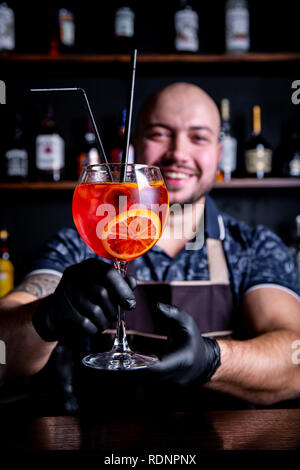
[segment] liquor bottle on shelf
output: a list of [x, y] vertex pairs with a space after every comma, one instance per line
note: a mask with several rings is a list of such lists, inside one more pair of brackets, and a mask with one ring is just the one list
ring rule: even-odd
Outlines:
[[232, 135], [231, 131], [230, 114], [230, 103], [228, 99], [222, 99], [220, 109], [221, 107], [221, 120], [222, 118], [220, 133], [220, 139], [222, 143], [222, 153], [219, 168], [218, 180], [230, 180], [232, 175], [236, 169], [237, 153], [237, 142], [236, 138]]
[[65, 145], [64, 140], [56, 126], [53, 109], [50, 105], [47, 112], [42, 121], [40, 130], [36, 138], [35, 144], [36, 146], [36, 158], [35, 160], [38, 179], [49, 181], [58, 181], [62, 179], [65, 166]]
[[5, 162], [5, 174], [4, 176], [6, 181], [23, 181], [27, 180], [28, 176], [28, 154], [27, 143], [25, 142], [22, 118], [18, 112], [16, 115], [14, 128], [12, 137], [11, 141], [7, 144], [4, 152]]
[[114, 21], [114, 35], [117, 52], [125, 52], [130, 53], [134, 47], [135, 37], [135, 13], [131, 7], [131, 1], [124, 1], [120, 2], [118, 7], [115, 12]]
[[13, 51], [15, 48], [15, 17], [14, 10], [5, 2], [0, 3], [0, 51]]
[[80, 152], [77, 158], [77, 177], [79, 177], [81, 173], [84, 166], [90, 165], [97, 164], [101, 163], [101, 159], [96, 145], [96, 140], [95, 136], [90, 120], [88, 120], [87, 127], [86, 131], [84, 135], [84, 143], [83, 147], [82, 152]]
[[187, 0], [180, 0], [180, 5], [178, 9], [175, 13], [174, 19], [175, 27], [175, 50], [179, 52], [197, 52], [199, 49], [199, 40], [198, 36], [199, 24], [199, 17], [197, 12], [193, 10], [191, 6]]
[[61, 53], [66, 53], [72, 51], [75, 45], [75, 26], [74, 13], [68, 9], [62, 8], [58, 10], [51, 11], [50, 18], [51, 16], [51, 32], [49, 56], [57, 56]]
[[9, 233], [5, 228], [1, 228], [0, 231], [0, 298], [7, 294], [13, 289], [14, 285], [14, 267], [12, 262], [10, 258], [10, 254], [8, 245]]
[[295, 129], [291, 134], [290, 138], [286, 146], [283, 148], [281, 158], [282, 167], [281, 170], [282, 175], [286, 177], [300, 177], [300, 129]]
[[248, 52], [250, 45], [249, 20], [249, 13], [248, 4], [247, 0], [227, 0], [225, 11], [225, 34], [226, 52], [231, 53], [244, 53]]
[[[110, 152], [110, 159], [111, 163], [120, 163], [122, 159], [123, 148], [124, 144], [125, 136], [126, 109], [122, 109], [121, 115], [118, 126], [117, 132], [112, 144]], [[134, 149], [132, 144], [130, 142], [129, 148], [128, 159], [128, 163], [134, 163]]]
[[245, 146], [245, 159], [246, 171], [249, 176], [256, 176], [259, 180], [266, 176], [270, 176], [272, 171], [272, 152], [271, 148], [269, 144], [262, 135], [261, 124], [261, 110], [260, 106], [254, 106], [252, 111], [253, 115], [252, 134]]

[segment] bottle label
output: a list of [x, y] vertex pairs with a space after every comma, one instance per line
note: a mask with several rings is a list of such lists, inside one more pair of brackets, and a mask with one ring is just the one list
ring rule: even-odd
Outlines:
[[190, 51], [194, 52], [198, 51], [199, 47], [198, 32], [198, 14], [190, 8], [186, 8], [183, 10], [179, 10], [175, 15], [175, 46], [176, 50], [181, 51]]
[[13, 265], [10, 260], [6, 259], [0, 259], [0, 297], [4, 296], [12, 290], [14, 286], [14, 270]]
[[70, 47], [74, 46], [75, 40], [75, 27], [74, 18], [73, 13], [66, 10], [62, 9], [60, 10], [59, 11], [59, 22], [60, 40], [63, 45]]
[[253, 174], [258, 173], [256, 172], [270, 173], [272, 169], [272, 151], [263, 147], [261, 148], [253, 149], [246, 151], [246, 169], [248, 173]]
[[118, 37], [133, 37], [134, 35], [134, 13], [130, 8], [126, 7], [122, 7], [117, 10], [115, 16], [115, 36]]
[[28, 175], [28, 152], [24, 149], [11, 149], [5, 153], [6, 160], [7, 164], [7, 177], [19, 177], [26, 178]]
[[299, 177], [300, 175], [300, 153], [296, 153], [293, 158], [289, 163], [288, 171], [290, 176]]
[[48, 171], [57, 170], [64, 168], [65, 161], [64, 148], [64, 141], [60, 135], [56, 134], [48, 135], [41, 135], [37, 136], [36, 143], [36, 165], [38, 170]]
[[222, 153], [220, 162], [219, 167], [225, 174], [229, 173], [233, 173], [236, 169], [237, 144], [237, 140], [234, 137], [230, 136], [224, 136], [222, 140]]
[[0, 5], [0, 50], [14, 50], [15, 46], [15, 27], [14, 14], [13, 10], [5, 4]]
[[240, 7], [237, 7], [227, 10], [226, 15], [226, 50], [229, 52], [248, 52], [250, 44], [249, 35], [249, 13], [247, 8]]

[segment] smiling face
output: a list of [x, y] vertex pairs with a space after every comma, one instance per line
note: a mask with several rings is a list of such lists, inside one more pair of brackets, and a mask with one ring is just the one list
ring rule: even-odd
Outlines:
[[219, 141], [219, 135], [220, 119], [217, 107], [211, 98], [197, 86], [185, 83], [177, 83], [167, 87], [152, 98], [143, 109], [140, 118], [135, 144], [136, 158], [137, 162], [160, 167], [169, 193], [170, 203], [193, 203], [209, 192], [214, 183], [219, 160], [221, 155], [221, 145]]

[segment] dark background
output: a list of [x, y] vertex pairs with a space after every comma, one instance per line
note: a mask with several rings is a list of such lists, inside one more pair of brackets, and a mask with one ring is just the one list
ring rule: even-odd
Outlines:
[[[7, 86], [7, 104], [0, 107], [0, 152], [4, 148], [12, 130], [12, 117], [17, 110], [23, 114], [30, 153], [31, 175], [34, 180], [34, 138], [42, 116], [49, 102], [53, 104], [57, 123], [65, 139], [67, 164], [65, 178], [74, 179], [75, 162], [77, 149], [76, 124], [86, 116], [82, 97], [74, 94], [45, 95], [29, 93], [30, 88], [41, 87], [81, 87], [85, 89], [91, 103], [106, 149], [110, 147], [117, 117], [120, 111], [126, 104], [129, 70], [129, 64], [12, 62], [0, 60], [0, 79], [5, 81]], [[200, 85], [219, 103], [223, 97], [229, 98], [231, 104], [232, 126], [239, 143], [238, 161], [240, 170], [243, 165], [243, 147], [251, 132], [251, 111], [253, 104], [261, 105], [263, 133], [273, 149], [277, 149], [282, 139], [282, 131], [290, 122], [299, 127], [300, 105], [294, 105], [291, 100], [293, 81], [299, 79], [299, 62], [287, 62], [249, 63], [147, 64], [137, 63], [133, 118], [134, 123], [139, 107], [146, 97], [164, 85], [180, 80]], [[0, 190], [0, 225], [5, 224], [11, 233], [11, 245], [16, 267], [17, 280], [25, 274], [36, 250], [48, 236], [61, 227], [72, 224], [71, 205], [72, 191], [6, 191]], [[281, 235], [286, 242], [290, 243], [295, 215], [300, 212], [299, 189], [250, 189], [214, 190], [214, 195], [220, 208], [231, 214], [252, 224], [263, 223]], [[299, 30], [300, 4], [287, 0], [279, 5], [268, 1], [250, 0], [249, 4], [250, 12], [251, 52], [300, 52]], [[62, 5], [74, 11], [76, 23], [76, 42], [74, 53], [113, 53], [119, 50], [113, 36], [113, 19], [117, 1], [88, 2], [77, 4], [66, 2]], [[131, 2], [136, 14], [136, 46], [139, 54], [174, 52], [173, 16], [179, 2], [173, 1], [136, 1]], [[16, 53], [48, 53], [52, 12], [58, 6], [63, 6], [58, 2], [51, 2], [51, 8], [45, 3], [28, 1], [24, 2], [11, 2], [16, 14]], [[200, 54], [224, 53], [224, 1], [212, 2], [193, 1], [192, 5], [199, 14], [199, 32]]]

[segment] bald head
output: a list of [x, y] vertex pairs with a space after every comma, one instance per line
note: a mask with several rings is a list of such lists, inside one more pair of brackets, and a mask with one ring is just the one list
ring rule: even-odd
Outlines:
[[206, 114], [213, 132], [219, 137], [220, 123], [220, 116], [218, 108], [212, 98], [202, 89], [196, 85], [184, 82], [177, 82], [167, 86], [150, 97], [143, 105], [140, 112], [138, 121], [137, 134], [143, 133], [145, 126], [147, 126], [149, 115], [160, 115], [165, 111], [183, 115], [190, 109], [202, 109]]
[[196, 85], [179, 82], [166, 87], [148, 99], [141, 111], [135, 142], [135, 157], [137, 162], [160, 167], [167, 187], [171, 203], [176, 202], [183, 204], [197, 201], [210, 190], [214, 183], [221, 154], [221, 144], [219, 140], [220, 122], [220, 115], [216, 105], [209, 95]]

